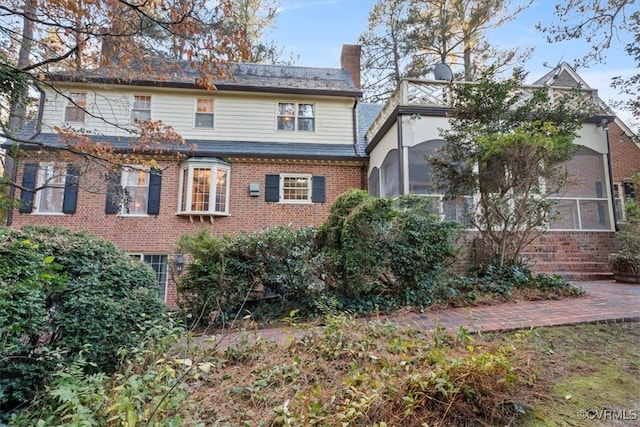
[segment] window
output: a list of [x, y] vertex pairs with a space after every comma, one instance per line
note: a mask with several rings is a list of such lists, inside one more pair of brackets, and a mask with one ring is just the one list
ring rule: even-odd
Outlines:
[[554, 230], [612, 230], [612, 221], [610, 215], [610, 205], [609, 192], [606, 184], [607, 180], [605, 169], [605, 159], [603, 155], [585, 147], [581, 147], [566, 165], [569, 175], [566, 186], [562, 192], [551, 197], [557, 202], [552, 211], [549, 227]]
[[36, 212], [46, 214], [75, 213], [76, 208], [78, 184], [79, 170], [78, 166], [59, 163], [31, 163], [25, 165], [23, 176], [19, 211], [25, 213], [33, 212], [34, 208]]
[[315, 129], [315, 105], [308, 103], [278, 103], [277, 120], [277, 129], [287, 131], [308, 131], [313, 132]]
[[151, 118], [151, 95], [134, 95], [134, 99], [132, 111], [132, 119], [134, 123], [145, 121], [149, 121]]
[[117, 214], [126, 216], [157, 215], [159, 214], [162, 174], [160, 169], [150, 169], [140, 166], [130, 166], [124, 168], [118, 173], [112, 173], [108, 178], [108, 183], [105, 213], [110, 214]]
[[160, 298], [164, 301], [166, 301], [167, 272], [167, 255], [151, 254], [129, 254], [133, 258], [145, 262], [153, 269], [156, 274], [156, 283]]
[[265, 201], [270, 202], [293, 203], [322, 203], [326, 201], [325, 188], [325, 176], [314, 176], [307, 174], [281, 174], [279, 175], [267, 175], [265, 186]]
[[228, 213], [229, 183], [230, 165], [218, 159], [204, 159], [191, 159], [183, 163], [181, 167], [180, 180], [179, 214], [208, 215], [223, 215]]
[[71, 92], [68, 97], [67, 104], [65, 111], [65, 121], [68, 122], [85, 123], [86, 107], [86, 93], [82, 92]]
[[214, 122], [214, 100], [207, 98], [196, 98], [195, 126], [197, 128], [213, 128]]
[[149, 173], [146, 169], [132, 168], [127, 167], [123, 169], [122, 179], [123, 197], [122, 210], [122, 214], [129, 215], [142, 215], [147, 213], [149, 182]]

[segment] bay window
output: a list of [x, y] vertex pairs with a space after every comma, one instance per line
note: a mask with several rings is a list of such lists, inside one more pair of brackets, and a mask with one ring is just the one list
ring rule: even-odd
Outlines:
[[180, 174], [179, 214], [196, 215], [224, 215], [228, 214], [229, 185], [230, 165], [220, 159], [203, 158], [201, 159], [190, 159], [182, 163]]

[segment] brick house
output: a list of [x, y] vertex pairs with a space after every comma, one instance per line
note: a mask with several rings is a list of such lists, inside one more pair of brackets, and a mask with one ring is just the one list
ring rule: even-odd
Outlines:
[[[55, 90], [43, 88], [37, 126], [22, 133], [33, 144], [26, 144], [13, 178], [28, 190], [16, 192], [21, 207], [10, 213], [8, 224], [16, 228], [29, 224], [62, 226], [79, 231], [86, 231], [113, 242], [116, 246], [150, 264], [157, 273], [158, 285], [168, 306], [175, 307], [177, 299], [172, 262], [176, 257], [175, 244], [181, 236], [206, 228], [219, 235], [283, 225], [298, 227], [323, 224], [333, 200], [351, 188], [368, 189], [372, 194], [391, 197], [411, 191], [437, 200], [444, 218], [460, 219], [465, 207], [446, 203], [422, 177], [429, 175], [423, 155], [442, 144], [437, 129], [446, 124], [445, 107], [437, 96], [411, 96], [442, 91], [447, 85], [436, 81], [403, 81], [385, 106], [361, 103], [359, 45], [344, 45], [339, 69], [243, 64], [233, 67], [234, 79], [216, 82], [216, 91], [208, 91], [195, 84], [196, 74], [188, 69], [158, 78], [140, 74], [114, 77], [99, 70], [80, 76], [54, 74]], [[593, 172], [574, 192], [561, 198], [559, 208], [565, 215], [529, 252], [543, 271], [561, 272], [581, 278], [597, 276], [607, 271], [605, 262], [615, 243], [614, 187], [610, 178], [609, 151], [614, 162], [640, 157], [640, 150], [634, 143], [622, 143], [623, 129], [613, 115], [602, 113], [585, 125], [577, 142], [582, 147], [571, 166], [577, 172]], [[46, 149], [62, 143], [57, 128], [68, 126], [86, 135], [88, 141], [106, 141], [119, 151], [131, 151], [129, 130], [139, 121], [152, 119], [169, 124], [195, 148], [180, 147], [180, 159], [171, 150], [155, 156], [156, 166], [122, 168], [117, 172]], [[615, 179], [622, 189], [634, 166], [629, 164]], [[575, 74], [563, 64], [561, 72]], [[608, 134], [601, 127], [606, 121]]]

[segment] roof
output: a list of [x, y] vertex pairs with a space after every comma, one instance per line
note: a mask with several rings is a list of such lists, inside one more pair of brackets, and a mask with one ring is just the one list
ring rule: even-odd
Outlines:
[[360, 155], [366, 155], [366, 149], [368, 142], [366, 139], [366, 133], [384, 106], [383, 104], [369, 103], [359, 103], [357, 107], [358, 114], [357, 115], [357, 150]]
[[[171, 145], [166, 145], [166, 153], [177, 152], [199, 156], [211, 156], [223, 158], [230, 157], [249, 157], [286, 159], [290, 158], [343, 161], [359, 161], [363, 159], [364, 154], [358, 152], [355, 146], [351, 144], [289, 143], [274, 143], [250, 141], [224, 140], [208, 140], [190, 139], [185, 142], [189, 145], [178, 147]], [[131, 137], [85, 135], [94, 141], [108, 143], [115, 149], [119, 151], [126, 151], [131, 149], [131, 143], [135, 143], [136, 137]], [[29, 139], [34, 142], [34, 147], [41, 147], [61, 148], [65, 147], [57, 133], [39, 133]], [[192, 151], [188, 146], [196, 145], [196, 149]], [[24, 144], [22, 148], [27, 148]]]
[[[285, 65], [269, 65], [250, 63], [231, 64], [231, 78], [217, 80], [214, 76], [209, 76], [217, 90], [233, 90], [288, 93], [313, 93], [334, 96], [362, 97], [362, 91], [356, 87], [349, 71], [343, 69], [289, 66]], [[114, 64], [107, 68], [99, 68], [91, 70], [84, 70], [80, 73], [72, 71], [53, 72], [47, 76], [51, 81], [62, 82], [93, 83], [91, 82], [125, 85], [185, 88], [203, 88], [198, 83], [202, 74], [187, 61], [177, 61], [169, 62], [150, 59], [123, 65]]]

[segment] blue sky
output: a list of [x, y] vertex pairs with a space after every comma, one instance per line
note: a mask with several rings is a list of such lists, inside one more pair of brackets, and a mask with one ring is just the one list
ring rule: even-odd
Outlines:
[[[360, 35], [366, 31], [368, 15], [376, 0], [280, 0], [280, 9], [276, 23], [276, 27], [267, 37], [274, 40], [286, 51], [300, 56], [295, 65], [303, 66], [340, 68], [340, 52], [343, 44], [356, 44]], [[529, 73], [529, 80], [533, 81], [550, 70], [542, 64], [553, 66], [562, 60], [570, 64], [588, 51], [588, 44], [578, 41], [549, 44], [535, 28], [535, 23], [541, 21], [546, 24], [553, 19], [553, 7], [559, 0], [534, 0], [534, 4], [520, 14], [515, 20], [498, 29], [488, 33], [490, 40], [499, 47], [535, 47], [533, 56], [523, 66]], [[627, 76], [636, 71], [634, 62], [623, 51], [623, 43], [619, 42], [608, 51], [606, 64], [594, 64], [587, 68], [577, 69], [578, 73], [591, 87], [599, 90], [599, 94], [605, 101], [620, 98], [609, 86], [611, 78], [618, 75]], [[630, 125], [632, 121], [628, 113], [620, 112], [620, 116]], [[520, 0], [513, 0], [515, 4]]]

